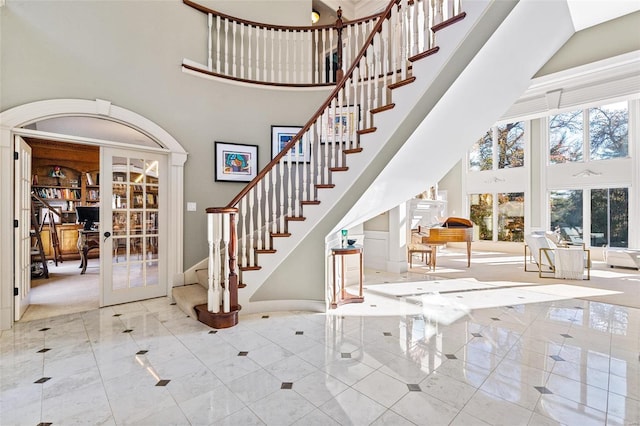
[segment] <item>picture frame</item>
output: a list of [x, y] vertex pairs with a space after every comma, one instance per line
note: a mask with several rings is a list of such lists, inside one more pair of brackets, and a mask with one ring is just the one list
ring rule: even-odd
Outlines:
[[[303, 127], [301, 126], [293, 126], [271, 125], [271, 138], [272, 142], [271, 149], [271, 158], [273, 159], [284, 147], [288, 142], [296, 136]], [[290, 158], [292, 162], [310, 162], [310, 149], [311, 149], [307, 134], [305, 134], [300, 141], [292, 151], [291, 155], [287, 154], [283, 159], [286, 163]]]
[[221, 142], [215, 141], [215, 181], [224, 182], [249, 182], [257, 176], [258, 166], [258, 146], [256, 145]]
[[348, 106], [336, 107], [335, 110], [330, 109], [326, 116], [326, 121], [324, 122], [322, 136], [322, 143], [330, 142], [348, 142], [348, 134], [352, 134], [355, 139], [355, 133], [358, 129], [359, 121], [359, 105], [350, 105]]

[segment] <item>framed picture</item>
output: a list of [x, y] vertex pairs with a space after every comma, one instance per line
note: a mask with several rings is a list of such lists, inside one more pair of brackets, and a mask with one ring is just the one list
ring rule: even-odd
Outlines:
[[345, 142], [349, 140], [349, 134], [355, 140], [355, 133], [358, 129], [359, 115], [359, 106], [352, 106], [335, 107], [335, 110], [330, 108], [326, 116], [327, 117], [322, 136], [322, 142], [332, 141], [333, 142]]
[[[272, 147], [271, 152], [273, 158], [295, 137], [302, 128], [302, 126], [271, 126]], [[286, 154], [283, 160], [288, 162], [290, 157], [292, 162], [310, 162], [310, 145], [307, 134], [305, 134], [300, 142], [296, 143], [295, 147], [291, 150], [291, 155]]]
[[239, 144], [222, 142], [215, 141], [215, 181], [249, 182], [257, 176], [258, 160], [258, 145]]

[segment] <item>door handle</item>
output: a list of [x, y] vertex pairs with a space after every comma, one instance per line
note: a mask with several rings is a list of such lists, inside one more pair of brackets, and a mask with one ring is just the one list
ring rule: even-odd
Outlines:
[[105, 233], [103, 234], [105, 238], [104, 237], [104, 242], [106, 242], [106, 241], [111, 235], [112, 234], [108, 231], [105, 231], [107, 232], [103, 232]]

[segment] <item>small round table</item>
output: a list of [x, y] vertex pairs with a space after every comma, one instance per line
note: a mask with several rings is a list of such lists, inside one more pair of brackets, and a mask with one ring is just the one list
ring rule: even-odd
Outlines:
[[[333, 285], [331, 303], [331, 308], [334, 309], [339, 305], [349, 303], [361, 303], [364, 301], [363, 292], [363, 247], [358, 245], [353, 246], [339, 247], [331, 248], [333, 275]], [[348, 293], [345, 288], [345, 255], [359, 255], [359, 294], [355, 295]], [[336, 256], [340, 257], [339, 266], [340, 264], [340, 280], [339, 289], [336, 277], [336, 271], [337, 265], [336, 260]]]

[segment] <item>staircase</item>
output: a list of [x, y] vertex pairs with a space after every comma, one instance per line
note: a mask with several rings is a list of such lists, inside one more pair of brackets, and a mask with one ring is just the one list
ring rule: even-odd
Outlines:
[[[326, 239], [333, 231], [358, 223], [396, 206], [423, 190], [424, 182], [437, 180], [457, 162], [469, 145], [501, 116], [526, 88], [531, 77], [573, 33], [567, 6], [561, 2], [474, 1], [463, 3], [464, 11], [434, 27], [435, 43], [426, 43], [424, 52], [409, 57], [408, 33], [415, 15], [409, 7], [419, 3], [402, 0], [398, 8], [392, 1], [343, 80], [302, 130], [265, 169], [226, 208], [209, 208], [209, 257], [185, 272], [184, 280], [199, 287], [189, 287], [190, 293], [198, 293], [199, 316], [229, 315], [241, 308], [245, 312], [285, 309], [324, 309], [328, 297], [325, 289]], [[192, 311], [194, 300], [186, 302], [181, 295], [186, 289], [174, 288], [174, 296], [183, 309]], [[310, 163], [296, 162], [291, 155], [304, 147], [310, 150]], [[513, 55], [513, 63], [494, 65], [501, 55]], [[216, 325], [232, 326], [236, 318]]]

